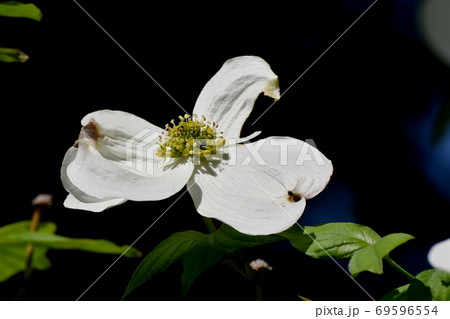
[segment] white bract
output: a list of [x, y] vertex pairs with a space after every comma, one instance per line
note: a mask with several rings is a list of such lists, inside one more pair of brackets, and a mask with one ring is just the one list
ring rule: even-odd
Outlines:
[[450, 273], [450, 237], [449, 239], [439, 242], [432, 246], [428, 254], [428, 260], [432, 267], [438, 269], [446, 271]]
[[247, 138], [240, 138], [241, 128], [252, 110], [255, 100], [261, 92], [275, 99], [280, 97], [277, 77], [263, 59], [251, 55], [229, 59], [206, 85], [200, 94], [193, 110], [193, 116], [180, 116], [178, 122], [172, 121], [164, 130], [132, 114], [120, 111], [102, 110], [88, 114], [82, 120], [82, 128], [77, 142], [66, 153], [61, 170], [62, 182], [69, 194], [65, 202], [66, 207], [99, 212], [128, 200], [139, 201], [160, 200], [171, 196], [178, 192], [186, 185], [198, 212], [203, 216], [217, 219], [246, 234], [259, 235], [278, 233], [295, 224], [304, 211], [306, 199], [312, 198], [324, 189], [333, 171], [331, 162], [315, 148], [299, 140], [288, 137], [271, 137], [252, 143], [246, 141], [260, 133], [253, 134]]

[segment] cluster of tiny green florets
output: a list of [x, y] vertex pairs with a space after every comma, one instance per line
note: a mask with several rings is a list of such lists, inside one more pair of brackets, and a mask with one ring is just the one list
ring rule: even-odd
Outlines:
[[178, 158], [188, 156], [195, 154], [204, 157], [208, 157], [213, 154], [215, 154], [219, 148], [225, 145], [225, 140], [222, 136], [223, 132], [217, 132], [218, 124], [207, 122], [204, 116], [200, 119], [194, 114], [192, 117], [187, 114], [183, 116], [185, 117], [179, 116], [179, 122], [177, 125], [174, 120], [171, 121], [172, 127], [167, 123], [159, 142], [159, 148], [156, 153], [157, 156], [162, 157]]

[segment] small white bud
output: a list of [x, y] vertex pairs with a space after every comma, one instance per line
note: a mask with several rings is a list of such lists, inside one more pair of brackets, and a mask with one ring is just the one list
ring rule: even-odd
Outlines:
[[272, 267], [265, 261], [261, 259], [256, 259], [250, 263], [250, 267], [256, 271], [264, 270], [268, 270], [271, 271], [272, 269]]

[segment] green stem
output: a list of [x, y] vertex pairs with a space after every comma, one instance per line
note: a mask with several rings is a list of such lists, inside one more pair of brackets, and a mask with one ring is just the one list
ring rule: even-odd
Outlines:
[[408, 272], [399, 265], [394, 261], [389, 257], [391, 256], [386, 256], [385, 259], [393, 268], [404, 276], [410, 281], [416, 280], [415, 279], [415, 277]]
[[261, 285], [259, 283], [255, 282], [256, 294], [256, 299], [257, 301], [261, 301], [265, 300], [263, 298], [263, 289]]
[[212, 219], [205, 217], [203, 217], [204, 222], [207, 229], [210, 233], [214, 233], [216, 230], [217, 232], [217, 230], [212, 220]]

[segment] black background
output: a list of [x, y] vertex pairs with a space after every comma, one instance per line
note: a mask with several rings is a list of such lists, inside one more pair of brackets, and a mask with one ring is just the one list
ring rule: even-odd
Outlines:
[[[327, 200], [341, 184], [351, 189], [357, 222], [368, 225], [382, 235], [394, 232], [408, 232], [417, 238], [394, 252], [393, 257], [414, 274], [429, 267], [425, 254], [432, 243], [446, 238], [448, 233], [442, 218], [449, 210], [449, 204], [435, 192], [416, 163], [414, 150], [405, 137], [405, 121], [412, 116], [420, 116], [427, 107], [427, 92], [431, 89], [443, 90], [449, 82], [449, 70], [416, 38], [415, 30], [402, 34], [400, 15], [408, 22], [411, 7], [401, 7], [398, 1], [378, 1], [257, 123], [251, 125], [273, 101], [261, 96], [243, 130], [243, 136], [262, 129], [262, 136], [284, 135], [302, 139], [312, 138], [322, 152], [333, 161], [335, 170], [329, 188], [308, 203], [304, 216], [308, 216], [308, 208]], [[0, 217], [0, 225], [30, 218], [32, 211], [31, 200], [39, 193], [52, 193], [55, 198], [54, 206], [42, 219], [58, 223], [58, 234], [74, 237], [105, 238], [120, 244], [130, 244], [164, 212], [178, 195], [159, 202], [129, 202], [99, 214], [66, 209], [62, 206], [66, 193], [60, 182], [59, 171], [63, 155], [78, 137], [81, 118], [88, 112], [106, 108], [131, 112], [161, 127], [184, 112], [121, 49], [74, 1], [35, 1], [45, 14], [41, 22], [22, 19], [0, 19], [0, 46], [19, 47], [31, 57], [26, 64], [0, 64], [1, 98], [0, 103], [3, 114], [3, 208]], [[164, 2], [84, 1], [78, 2], [184, 109], [191, 110], [201, 89], [227, 59], [241, 55], [258, 55], [265, 59], [279, 77], [282, 94], [370, 5], [371, 1], [320, 1], [280, 2], [247, 4], [220, 1], [208, 4]], [[329, 261], [312, 260], [284, 245], [274, 245], [244, 252], [248, 261], [258, 257], [268, 260], [274, 269], [268, 276], [265, 288], [266, 298], [272, 300], [296, 300], [298, 294], [314, 300], [368, 300], [368, 296], [339, 268]], [[111, 265], [117, 257], [70, 251], [51, 251], [49, 256], [53, 263], [52, 270], [34, 273], [24, 300], [75, 300]], [[253, 285], [231, 269], [219, 264], [200, 277], [193, 285], [186, 300], [251, 300], [255, 297]], [[200, 215], [195, 211], [190, 196], [186, 195], [177, 202], [147, 233], [135, 246], [146, 253], [172, 233], [190, 229], [206, 232]], [[139, 260], [122, 258], [83, 296], [82, 300], [119, 300]], [[157, 300], [181, 300], [180, 278], [181, 266], [177, 265], [137, 291], [130, 299]], [[363, 274], [356, 278], [376, 299], [389, 290], [407, 282], [387, 268], [384, 276]], [[14, 299], [23, 276], [18, 275], [0, 286], [0, 298]], [[338, 197], [328, 209], [339, 211], [340, 202]], [[334, 216], [335, 220], [346, 221], [345, 217]]]

